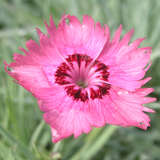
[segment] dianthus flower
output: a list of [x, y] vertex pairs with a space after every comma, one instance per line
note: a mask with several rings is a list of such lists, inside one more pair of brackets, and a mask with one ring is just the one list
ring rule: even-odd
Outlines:
[[32, 40], [27, 41], [26, 46], [27, 50], [20, 48], [26, 55], [14, 54], [14, 62], [9, 64], [5, 64], [5, 68], [9, 75], [15, 79], [18, 83], [34, 95], [38, 101], [40, 110], [44, 112], [44, 119], [51, 127], [53, 142], [56, 142], [73, 134], [75, 138], [84, 133], [90, 132], [93, 127], [101, 127], [107, 124], [118, 125], [124, 127], [135, 126], [146, 130], [149, 125], [150, 119], [144, 112], [154, 112], [153, 110], [143, 106], [143, 104], [155, 101], [155, 98], [146, 97], [149, 93], [153, 92], [153, 88], [140, 88], [152, 78], [147, 78], [143, 79], [146, 72], [150, 66], [150, 61], [151, 47], [138, 48], [139, 44], [145, 39], [142, 38], [138, 39], [131, 43], [129, 42], [134, 30], [129, 31], [121, 40], [120, 36], [122, 29], [121, 24], [111, 40], [108, 25], [101, 26], [99, 22], [95, 23], [93, 19], [87, 15], [83, 16], [82, 24], [75, 16], [65, 15], [64, 14], [57, 28], [55, 25], [52, 18], [50, 18], [50, 26], [45, 22], [47, 30], [47, 34], [42, 33], [39, 28], [37, 30], [39, 37], [39, 44]]

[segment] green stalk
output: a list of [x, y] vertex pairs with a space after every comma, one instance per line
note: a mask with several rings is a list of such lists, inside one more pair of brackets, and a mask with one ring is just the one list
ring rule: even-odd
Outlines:
[[102, 130], [102, 128], [97, 128], [93, 129], [93, 131], [89, 134], [88, 135], [87, 137], [86, 135], [85, 143], [83, 147], [78, 151], [79, 152], [74, 155], [73, 156], [71, 159], [72, 160], [79, 160], [81, 156], [81, 155], [85, 154], [86, 150], [88, 150], [88, 149], [92, 144], [94, 140]]
[[82, 159], [88, 160], [92, 159], [93, 156], [99, 151], [100, 151], [100, 150], [108, 141], [112, 135], [118, 128], [117, 126], [109, 126], [107, 127], [106, 127], [102, 134], [99, 136], [100, 137], [96, 139], [94, 144], [90, 146], [90, 147], [87, 152], [87, 154], [84, 154]]
[[30, 142], [30, 146], [34, 145], [35, 143], [36, 145], [36, 142], [44, 126], [44, 123], [45, 125], [43, 118], [35, 130], [31, 138]]
[[116, 126], [110, 126], [106, 127], [104, 131], [100, 134], [100, 132], [104, 129], [102, 128], [97, 128], [92, 131], [87, 137], [85, 142], [86, 142], [84, 146], [79, 150], [79, 152], [72, 157], [71, 160], [78, 160], [83, 159], [87, 160], [91, 158], [103, 147], [106, 142], [107, 144], [107, 142], [111, 136], [118, 127]]

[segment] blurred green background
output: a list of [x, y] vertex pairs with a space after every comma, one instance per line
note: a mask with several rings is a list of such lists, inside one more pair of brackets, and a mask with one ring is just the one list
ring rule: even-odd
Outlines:
[[11, 62], [13, 53], [18, 51], [19, 46], [25, 47], [25, 42], [31, 38], [38, 41], [38, 37], [36, 34], [35, 27], [39, 27], [46, 33], [43, 22], [45, 20], [49, 21], [49, 16], [52, 15], [57, 25], [62, 14], [66, 13], [75, 15], [82, 19], [82, 15], [85, 14], [91, 15], [96, 21], [99, 21], [103, 24], [108, 24], [112, 34], [121, 23], [123, 26], [123, 34], [133, 28], [136, 30], [132, 40], [141, 37], [146, 37], [146, 39], [142, 46], [153, 46], [152, 62], [154, 63], [148, 73], [148, 76], [152, 76], [152, 80], [147, 85], [147, 87], [152, 87], [156, 90], [151, 96], [158, 97], [160, 93], [160, 19], [160, 0], [76, 0], [0, 0], [0, 160], [86, 160], [160, 160], [160, 121], [159, 110], [160, 106], [158, 102], [146, 105], [154, 109], [158, 112], [152, 115], [150, 114], [152, 120], [151, 123], [151, 127], [146, 131], [135, 128], [125, 128], [110, 126], [98, 129], [94, 129], [90, 134], [80, 136], [77, 140], [71, 137], [56, 144], [52, 144], [49, 127], [43, 122], [42, 115], [35, 100], [32, 95], [16, 84], [13, 81], [4, 71], [3, 65], [3, 61]]

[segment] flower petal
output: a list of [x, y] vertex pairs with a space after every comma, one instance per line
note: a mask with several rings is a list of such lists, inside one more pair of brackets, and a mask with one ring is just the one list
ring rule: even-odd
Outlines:
[[144, 84], [142, 79], [150, 66], [150, 60], [151, 48], [149, 47], [142, 48], [138, 48], [138, 46], [144, 39], [145, 38], [138, 39], [133, 42], [134, 43], [128, 44], [132, 35], [134, 31], [134, 30], [129, 31], [120, 41], [120, 37], [121, 27], [119, 27], [111, 43], [106, 44], [99, 58], [99, 60], [100, 60], [106, 64], [109, 68], [110, 75], [109, 78], [109, 83], [113, 85], [113, 86], [117, 86], [126, 89], [130, 91], [134, 91], [136, 89], [140, 87]]
[[[109, 98], [107, 98], [103, 99], [102, 104], [106, 109], [108, 112], [106, 112], [106, 122], [111, 124], [118, 125], [125, 127], [131, 126], [135, 126], [143, 129], [147, 129], [147, 127], [151, 125], [149, 124], [150, 120], [148, 116], [142, 111], [147, 111], [152, 112], [152, 110], [146, 110], [141, 104], [144, 102], [149, 103], [147, 102], [154, 101], [156, 100], [154, 99], [146, 99], [142, 96], [144, 91], [148, 92], [149, 89], [143, 90], [138, 90], [134, 92], [130, 92], [117, 88], [112, 88], [110, 91]], [[138, 95], [139, 95], [142, 94], [141, 97], [140, 99], [140, 96], [137, 100]]]
[[[92, 102], [84, 103], [80, 101], [75, 101], [70, 97], [68, 96], [62, 87], [55, 86], [51, 89], [52, 88], [46, 88], [38, 90], [34, 95], [41, 101], [39, 101], [40, 109], [45, 112], [44, 114], [44, 118], [47, 123], [51, 126], [52, 130], [53, 142], [56, 142], [60, 140], [73, 134], [76, 138], [77, 137], [83, 133], [88, 133], [92, 128], [93, 127], [99, 127], [104, 125], [105, 124], [104, 115], [104, 110], [105, 109], [101, 108], [99, 100], [96, 100]], [[58, 98], [57, 96], [58, 93]]]
[[[57, 30], [56, 34], [54, 38], [54, 41], [58, 47], [59, 51], [60, 49], [61, 54], [65, 55], [77, 53], [86, 54], [93, 58], [97, 56], [101, 51], [102, 50], [104, 45], [107, 41], [109, 36], [105, 35], [106, 30], [100, 26], [100, 23], [95, 24], [93, 19], [92, 18], [88, 16], [85, 16], [84, 15], [82, 25], [80, 22], [75, 16], [65, 15], [62, 18]], [[66, 20], [68, 20], [68, 24], [67, 25]]]
[[[28, 65], [14, 66], [14, 62], [12, 67], [12, 62], [10, 65], [6, 64], [5, 65], [6, 73], [7, 71], [9, 75], [14, 78], [17, 82], [18, 83], [28, 90], [29, 91], [33, 93], [33, 92], [39, 88], [48, 87], [49, 87], [49, 85], [46, 78], [43, 73], [41, 69], [40, 68], [36, 66]], [[9, 71], [8, 72], [7, 67], [11, 68], [11, 71]]]
[[48, 25], [46, 21], [44, 22], [47, 29], [48, 34], [50, 37], [54, 37], [54, 35], [56, 31], [56, 25], [54, 23], [52, 16], [50, 16], [50, 25]]

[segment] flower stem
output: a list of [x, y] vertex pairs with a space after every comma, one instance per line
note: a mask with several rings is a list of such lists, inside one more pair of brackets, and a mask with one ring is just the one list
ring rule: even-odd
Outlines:
[[41, 121], [35, 130], [31, 138], [30, 142], [30, 146], [34, 145], [32, 144], [36, 144], [36, 143], [43, 128], [45, 124], [43, 120], [41, 120]]
[[92, 131], [86, 138], [86, 142], [84, 146], [80, 149], [78, 153], [71, 158], [71, 160], [78, 160], [83, 159], [88, 160], [92, 158], [107, 142], [111, 136], [116, 130], [119, 127], [115, 126], [109, 126], [105, 128], [101, 134], [102, 128], [97, 128]]
[[84, 154], [82, 159], [83, 159], [87, 160], [92, 159], [93, 156], [105, 145], [112, 135], [118, 128], [117, 126], [108, 126], [110, 127], [106, 127], [102, 134], [100, 135], [98, 139], [97, 138], [93, 145], [91, 145], [87, 152], [87, 154]]

